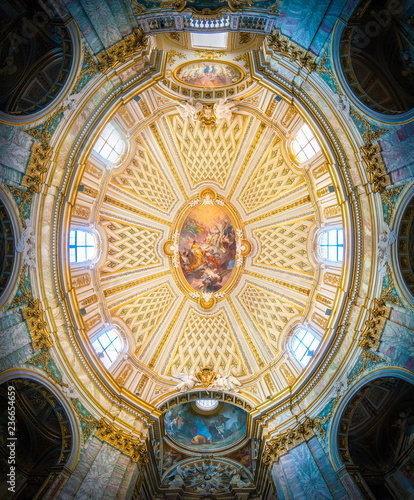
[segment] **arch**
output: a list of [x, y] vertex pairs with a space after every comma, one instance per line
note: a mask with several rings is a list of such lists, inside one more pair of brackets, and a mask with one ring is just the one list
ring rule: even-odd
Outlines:
[[[382, 123], [389, 123], [394, 125], [406, 123], [412, 120], [414, 116], [414, 107], [412, 81], [409, 85], [411, 90], [395, 80], [397, 56], [396, 52], [401, 46], [401, 34], [399, 28], [396, 35], [392, 22], [383, 27], [376, 17], [367, 13], [378, 10], [388, 10], [377, 6], [369, 5], [364, 7], [367, 16], [363, 20], [357, 15], [351, 17], [347, 24], [340, 20], [334, 29], [332, 37], [332, 57], [334, 73], [344, 93], [351, 103], [362, 113]], [[389, 54], [385, 60], [381, 53], [387, 37], [375, 35], [374, 31], [366, 34], [365, 30], [368, 26], [379, 28], [382, 34], [386, 29], [388, 37], [393, 40], [394, 52]], [[354, 7], [354, 12], [359, 12], [358, 3]], [[400, 63], [401, 67], [407, 63], [401, 58]], [[383, 74], [385, 66], [387, 75]], [[403, 73], [400, 67], [397, 72]], [[401, 97], [402, 93], [405, 97], [402, 101]]]
[[72, 406], [67, 400], [63, 394], [52, 381], [43, 376], [44, 375], [35, 370], [24, 368], [14, 368], [4, 371], [0, 376], [0, 385], [19, 379], [30, 382], [46, 392], [45, 396], [58, 405], [53, 408], [62, 409], [63, 420], [59, 420], [61, 427], [66, 423], [65, 434], [62, 436], [67, 436], [67, 429], [69, 426], [70, 434], [70, 441], [66, 439], [65, 446], [69, 445], [69, 448], [63, 448], [63, 442], [61, 457], [64, 457], [58, 464], [63, 464], [69, 469], [74, 469], [79, 458], [82, 441], [80, 426], [77, 416]]
[[11, 203], [0, 188], [0, 309], [7, 300], [12, 288], [14, 288], [20, 261], [16, 252], [16, 244], [18, 236], [18, 230], [17, 219], [11, 208]]
[[[192, 493], [204, 494], [208, 492], [213, 493], [216, 487], [230, 492], [232, 488], [246, 488], [253, 479], [252, 473], [245, 467], [241, 464], [229, 458], [214, 458], [207, 461], [202, 457], [191, 457], [183, 460], [173, 465], [162, 474], [161, 480], [162, 484], [171, 485], [171, 489], [175, 490], [184, 487]], [[185, 471], [185, 481], [182, 476]], [[202, 497], [207, 499], [211, 497]], [[206, 492], [203, 488], [206, 488]]]
[[[41, 121], [61, 105], [72, 90], [82, 63], [82, 46], [80, 34], [75, 21], [71, 19], [66, 25], [58, 18], [50, 19], [46, 25], [40, 21], [39, 12], [43, 14], [40, 8], [36, 11], [30, 3], [28, 13], [20, 13], [14, 24], [15, 34], [18, 41], [18, 45], [27, 55], [26, 68], [14, 71], [14, 51], [12, 47], [3, 47], [3, 51], [8, 54], [5, 69], [21, 76], [19, 80], [14, 82], [11, 88], [3, 89], [4, 98], [11, 102], [0, 110], [0, 121], [12, 125], [26, 125]], [[41, 70], [44, 76], [41, 82], [33, 77]], [[50, 38], [56, 46], [52, 48], [44, 41]], [[37, 48], [32, 42], [38, 38], [40, 44]], [[9, 85], [10, 77], [2, 79]], [[25, 22], [29, 28], [23, 33]], [[39, 59], [37, 49], [42, 51]], [[60, 38], [61, 44], [55, 41]], [[46, 81], [46, 88], [42, 88]]]
[[404, 297], [408, 304], [414, 307], [414, 253], [413, 249], [414, 241], [414, 183], [405, 192], [401, 200], [395, 210], [395, 214], [390, 225], [397, 235], [397, 242], [391, 246], [392, 264], [396, 280], [396, 285], [402, 297]]
[[[337, 436], [339, 435], [341, 428], [342, 417], [348, 405], [354, 398], [358, 398], [362, 393], [364, 387], [368, 386], [376, 380], [386, 378], [398, 378], [414, 385], [414, 374], [406, 369], [395, 367], [387, 367], [389, 366], [375, 369], [360, 379], [354, 384], [350, 386], [335, 410], [332, 419], [329, 435], [331, 462], [336, 470], [341, 469], [347, 463], [346, 452], [347, 454], [346, 442], [343, 447], [341, 442], [341, 446], [339, 448]], [[352, 415], [345, 415], [349, 420]]]

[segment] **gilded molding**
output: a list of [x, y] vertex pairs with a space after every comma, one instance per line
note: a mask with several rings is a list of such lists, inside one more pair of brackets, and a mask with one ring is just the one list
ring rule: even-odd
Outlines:
[[311, 197], [308, 195], [294, 202], [266, 213], [251, 219], [247, 220], [245, 224], [246, 226], [252, 224], [256, 223], [280, 213], [296, 208], [311, 202]]
[[368, 142], [360, 148], [363, 160], [365, 164], [366, 171], [369, 175], [369, 180], [375, 193], [382, 193], [390, 181], [385, 169], [380, 153], [378, 144], [373, 144], [372, 142]]
[[141, 51], [147, 47], [147, 37], [145, 37], [141, 28], [137, 29], [129, 36], [109, 49], [98, 54], [98, 67], [100, 71], [105, 74], [115, 67], [122, 64], [136, 55]]
[[281, 34], [279, 30], [273, 30], [271, 35], [268, 38], [268, 47], [275, 52], [280, 54], [298, 65], [300, 69], [304, 68], [309, 74], [316, 69], [316, 56], [310, 52], [305, 50]]
[[41, 307], [41, 303], [39, 299], [30, 301], [27, 308], [23, 310], [23, 316], [27, 321], [33, 341], [33, 346], [35, 350], [41, 349], [42, 350], [49, 350], [53, 345], [52, 339], [48, 330], [48, 326], [45, 320], [45, 313]]
[[272, 283], [291, 289], [299, 293], [304, 295], [309, 296], [311, 290], [291, 283], [273, 278], [264, 274], [259, 273], [248, 270], [245, 270], [244, 274], [261, 280], [265, 280]]
[[175, 64], [176, 58], [176, 57], [179, 59], [187, 59], [187, 56], [183, 53], [173, 49], [167, 52], [167, 60], [168, 64], [172, 65]]
[[374, 299], [373, 307], [369, 311], [369, 318], [365, 321], [363, 330], [358, 344], [364, 349], [378, 348], [379, 340], [386, 320], [389, 314], [390, 308], [386, 306], [386, 302], [384, 298], [379, 299]]
[[288, 451], [302, 442], [308, 440], [315, 434], [313, 429], [314, 425], [312, 420], [308, 419], [294, 427], [289, 429], [273, 438], [266, 443], [262, 458], [263, 465], [269, 465], [278, 460], [280, 456], [286, 454]]
[[19, 296], [15, 296], [11, 303], [9, 307], [10, 309], [16, 307], [17, 307], [23, 304], [27, 301], [32, 299], [32, 295], [31, 292], [26, 289], [25, 282], [25, 277], [28, 266], [25, 264], [22, 269], [19, 280], [19, 284], [23, 295]]
[[149, 462], [148, 453], [146, 446], [131, 434], [123, 431], [113, 424], [103, 418], [97, 423], [96, 433], [96, 437], [102, 441], [106, 442], [117, 448], [127, 455], [131, 457], [134, 462], [138, 462], [141, 468]]
[[46, 174], [50, 165], [52, 149], [46, 143], [37, 144], [35, 143], [33, 147], [33, 151], [31, 156], [26, 174], [23, 179], [23, 185], [27, 186], [29, 192], [34, 193], [39, 193], [44, 182]]

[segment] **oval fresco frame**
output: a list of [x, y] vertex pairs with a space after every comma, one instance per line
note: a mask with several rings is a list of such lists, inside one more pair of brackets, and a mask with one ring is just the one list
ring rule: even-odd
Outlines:
[[[210, 90], [223, 89], [238, 85], [246, 78], [246, 74], [244, 70], [240, 67], [232, 62], [226, 61], [222, 61], [215, 59], [201, 59], [203, 60], [192, 61], [188, 61], [179, 65], [174, 69], [173, 74], [173, 78], [178, 84], [186, 86], [194, 89], [203, 90]], [[196, 85], [188, 83], [180, 79], [177, 75], [180, 70], [186, 66], [193, 65], [197, 63], [201, 63], [199, 64], [208, 63], [209, 65], [214, 64], [218, 64], [231, 66], [239, 71], [241, 75], [240, 79], [227, 85], [223, 85], [217, 86], [207, 87], [200, 85]]]
[[[191, 298], [197, 301], [200, 307], [206, 310], [212, 309], [216, 303], [217, 299], [221, 299], [234, 285], [239, 280], [245, 264], [245, 257], [250, 254], [252, 247], [251, 243], [245, 237], [245, 229], [240, 217], [234, 207], [226, 200], [217, 196], [216, 192], [209, 188], [205, 188], [197, 195], [188, 200], [178, 213], [172, 225], [172, 231], [168, 240], [163, 244], [163, 251], [171, 260], [173, 275], [183, 291]], [[235, 263], [229, 278], [219, 291], [208, 293], [199, 292], [191, 286], [185, 276], [180, 264], [179, 241], [183, 225], [188, 215], [198, 206], [204, 205], [219, 206], [229, 217], [234, 229], [236, 246]]]

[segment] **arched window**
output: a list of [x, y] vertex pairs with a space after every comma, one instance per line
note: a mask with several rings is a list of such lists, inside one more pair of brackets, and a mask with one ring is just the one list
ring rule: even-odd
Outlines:
[[295, 356], [302, 365], [302, 366], [306, 366], [309, 362], [315, 351], [318, 347], [320, 343], [318, 339], [311, 333], [307, 329], [302, 328], [297, 331], [293, 337], [291, 344], [291, 348]]
[[112, 163], [116, 163], [120, 158], [122, 154], [125, 150], [125, 143], [120, 134], [113, 126], [111, 123], [108, 123], [104, 129], [102, 133], [95, 144], [93, 150], [100, 155], [103, 159], [107, 160]]
[[96, 242], [95, 238], [93, 234], [87, 231], [81, 230], [71, 230], [69, 238], [69, 259], [70, 263], [78, 263], [85, 262], [91, 260], [95, 257], [96, 253]]
[[298, 133], [293, 141], [292, 147], [295, 155], [300, 162], [304, 162], [312, 157], [321, 150], [320, 146], [313, 134], [310, 128], [307, 124], [304, 124]]
[[344, 234], [343, 229], [333, 229], [324, 232], [320, 237], [319, 242], [319, 252], [322, 258], [331, 261], [338, 262], [342, 262], [344, 258]]
[[103, 333], [96, 339], [92, 342], [92, 346], [100, 359], [106, 368], [108, 369], [117, 358], [119, 354], [123, 348], [123, 343], [119, 335], [116, 331], [112, 329]]

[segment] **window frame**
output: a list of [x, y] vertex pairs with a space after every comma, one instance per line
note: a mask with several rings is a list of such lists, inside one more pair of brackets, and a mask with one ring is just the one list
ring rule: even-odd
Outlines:
[[[82, 265], [92, 262], [96, 260], [99, 253], [99, 240], [96, 233], [92, 231], [82, 228], [73, 227], [69, 229], [68, 252], [69, 265]], [[91, 235], [94, 239], [95, 245], [75, 245], [71, 245], [71, 235], [72, 231], [76, 233], [75, 239], [77, 240], [78, 235], [76, 234], [79, 232], [85, 233], [85, 244], [87, 241], [87, 235]], [[77, 248], [83, 248], [87, 249], [92, 247], [94, 248], [94, 253], [92, 257], [85, 260], [71, 260], [71, 249], [75, 249], [76, 259], [77, 257]], [[84, 251], [87, 257], [87, 250]]]
[[[299, 363], [302, 368], [306, 368], [310, 363], [314, 357], [316, 352], [319, 347], [321, 343], [321, 339], [319, 335], [318, 335], [307, 327], [303, 326], [299, 326], [293, 333], [290, 340], [289, 345], [290, 350], [296, 361]], [[306, 348], [300, 359], [296, 352], [301, 344]], [[308, 334], [312, 336], [313, 338], [308, 347], [303, 341]], [[306, 356], [310, 349], [313, 353], [308, 359], [306, 363], [303, 363], [303, 359], [307, 357]], [[300, 344], [295, 348], [292, 346], [296, 338]], [[298, 336], [302, 331], [305, 332], [300, 340]], [[313, 349], [311, 349], [316, 340], [317, 344]]]
[[[291, 143], [291, 150], [298, 163], [305, 163], [312, 159], [321, 152], [322, 149], [311, 128], [307, 123], [303, 123], [299, 130], [295, 135]], [[301, 133], [304, 136], [307, 142], [302, 145], [299, 142], [298, 137]], [[309, 146], [313, 149], [313, 154], [309, 156], [304, 150]], [[319, 149], [315, 149], [314, 145], [315, 143]], [[296, 143], [299, 149], [296, 151]], [[303, 153], [304, 158], [299, 157]]]
[[[98, 331], [90, 340], [91, 346], [94, 352], [99, 359], [103, 366], [109, 371], [120, 357], [126, 350], [127, 344], [125, 337], [120, 330], [113, 325], [111, 327], [104, 330]], [[115, 347], [116, 355], [112, 361], [111, 357], [105, 351], [118, 339], [121, 343], [121, 347], [118, 351]], [[99, 339], [100, 339], [106, 334], [110, 341], [105, 348], [102, 343]], [[94, 346], [94, 345], [98, 341], [102, 348], [102, 351], [98, 352]], [[115, 339], [111, 340], [108, 334], [110, 332], [114, 332], [117, 336]], [[109, 364], [107, 364], [102, 360], [106, 357], [109, 361]], [[104, 355], [100, 357], [100, 353], [104, 353]]]
[[[325, 228], [318, 236], [317, 242], [318, 254], [321, 259], [325, 262], [327, 262], [341, 265], [345, 259], [345, 236], [344, 227], [333, 227]], [[336, 251], [337, 259], [335, 260], [330, 259], [329, 250], [332, 247], [336, 247]], [[329, 233], [333, 233], [331, 232], [336, 232], [336, 244], [329, 244]], [[325, 236], [323, 235], [327, 235], [327, 244], [321, 244], [321, 239]], [[338, 255], [339, 249], [342, 249], [342, 260], [338, 260]], [[327, 247], [326, 257], [323, 255], [321, 249], [323, 247]], [[342, 243], [338, 243], [339, 241], [339, 232], [342, 232]]]
[[[124, 134], [123, 133], [116, 124], [110, 121], [104, 128], [92, 148], [93, 154], [103, 161], [108, 164], [116, 165], [121, 162], [128, 149], [128, 144]], [[107, 141], [111, 136], [115, 132], [119, 137], [116, 142], [113, 146]], [[112, 149], [107, 156], [102, 155], [101, 153], [103, 149], [107, 145]], [[115, 148], [119, 141], [122, 141], [123, 145], [123, 150], [119, 153]], [[105, 132], [108, 127], [112, 127], [111, 132], [104, 138]], [[109, 159], [114, 152], [118, 157], [115, 161]], [[95, 147], [99, 141], [103, 141], [103, 144], [100, 146], [99, 151]]]

